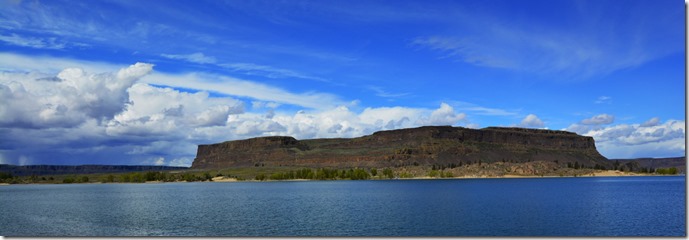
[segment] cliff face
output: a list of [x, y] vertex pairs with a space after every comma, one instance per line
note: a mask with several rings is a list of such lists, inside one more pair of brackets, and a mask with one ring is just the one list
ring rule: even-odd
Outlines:
[[263, 137], [199, 146], [197, 156], [191, 168], [221, 168], [254, 166], [258, 165], [267, 166], [349, 167], [395, 167], [413, 165], [440, 165], [476, 163], [507, 162], [551, 161], [561, 164], [576, 162], [592, 167], [596, 165], [609, 166], [609, 162], [596, 150], [593, 138], [562, 131], [491, 127], [482, 129], [473, 129], [445, 126], [433, 126], [377, 132], [371, 135], [348, 139], [325, 139], [297, 140], [291, 137]]
[[192, 164], [192, 168], [209, 168], [239, 166], [248, 166], [262, 163], [263, 162], [286, 161], [294, 158], [297, 152], [301, 152], [309, 150], [308, 146], [291, 137], [274, 136], [276, 137], [265, 137], [242, 140], [232, 141], [209, 145], [199, 145], [196, 158]]

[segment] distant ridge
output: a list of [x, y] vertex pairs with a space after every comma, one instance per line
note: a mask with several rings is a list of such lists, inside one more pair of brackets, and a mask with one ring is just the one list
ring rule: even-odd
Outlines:
[[686, 157], [670, 157], [668, 158], [647, 158], [625, 159], [610, 159], [611, 162], [619, 161], [620, 165], [632, 164], [637, 165], [641, 168], [655, 169], [660, 168], [669, 168], [673, 167], [678, 168], [679, 172], [686, 173]]
[[125, 172], [150, 171], [186, 170], [188, 167], [153, 166], [149, 165], [26, 165], [20, 166], [14, 165], [0, 164], [0, 172], [10, 173], [15, 176], [46, 175], [86, 174], [101, 173], [118, 173]]

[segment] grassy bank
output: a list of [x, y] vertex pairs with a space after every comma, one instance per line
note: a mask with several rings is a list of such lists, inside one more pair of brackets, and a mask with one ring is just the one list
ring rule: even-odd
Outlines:
[[576, 177], [599, 176], [621, 176], [674, 175], [678, 174], [677, 169], [658, 169], [652, 173], [565, 167], [554, 165], [550, 162], [508, 163], [499, 162], [488, 164], [471, 164], [460, 166], [412, 166], [393, 168], [332, 168], [280, 167], [265, 167], [261, 166], [205, 170], [157, 171], [99, 174], [82, 174], [31, 176], [12, 176], [6, 173], [0, 173], [0, 183], [7, 184], [59, 184], [82, 183], [135, 183], [158, 182], [193, 182], [214, 181], [218, 182], [239, 181], [275, 181], [298, 180], [357, 180], [380, 179], [427, 179], [460, 178], [513, 178], [536, 177]]

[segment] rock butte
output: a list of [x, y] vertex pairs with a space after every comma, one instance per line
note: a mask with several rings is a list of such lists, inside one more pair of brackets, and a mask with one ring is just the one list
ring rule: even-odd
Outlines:
[[479, 129], [445, 126], [426, 126], [423, 127], [375, 132], [371, 135], [354, 138], [342, 138], [298, 140], [292, 137], [282, 136], [262, 137], [205, 145], [199, 145], [196, 157], [192, 165], [192, 169], [210, 169], [258, 166], [289, 166], [346, 168], [357, 167], [398, 167], [416, 165], [422, 166], [477, 163], [508, 162], [555, 161], [561, 164], [574, 162], [591, 167], [596, 165], [610, 167], [611, 163], [596, 150], [594, 138], [563, 131], [516, 128], [492, 127]]

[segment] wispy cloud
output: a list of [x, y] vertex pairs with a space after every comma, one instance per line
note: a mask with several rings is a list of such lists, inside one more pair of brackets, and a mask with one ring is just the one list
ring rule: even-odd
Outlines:
[[396, 98], [408, 96], [411, 94], [409, 93], [394, 93], [383, 90], [383, 88], [378, 86], [367, 86], [367, 90], [368, 89], [374, 92], [376, 96], [386, 98]]
[[227, 63], [221, 62], [215, 57], [206, 55], [200, 52], [190, 54], [161, 54], [160, 56], [170, 59], [176, 60], [180, 60], [192, 63], [201, 64], [209, 64], [224, 68], [232, 71], [247, 75], [251, 75], [272, 78], [295, 78], [326, 82], [330, 82], [323, 78], [313, 76], [301, 73], [293, 70], [251, 63]]
[[32, 71], [51, 74], [55, 74], [67, 68], [79, 67], [89, 72], [107, 72], [116, 70], [127, 65], [121, 65], [109, 63], [79, 60], [63, 58], [58, 58], [46, 56], [30, 56], [18, 54], [0, 52], [0, 70], [5, 70], [14, 71], [12, 70]]
[[[508, 14], [496, 15], [479, 12], [465, 12], [465, 18], [473, 21], [458, 21], [448, 24], [453, 29], [463, 29], [458, 32], [447, 31], [441, 34], [420, 36], [411, 41], [411, 45], [441, 53], [440, 57], [454, 59], [470, 64], [485, 67], [508, 69], [513, 71], [533, 73], [550, 77], [555, 76], [559, 79], [583, 79], [605, 75], [622, 69], [635, 67], [653, 60], [675, 53], [681, 53], [683, 49], [683, 37], [680, 32], [656, 26], [672, 25], [668, 20], [678, 16], [665, 12], [664, 16], [669, 14], [673, 17], [658, 19], [657, 14], [649, 11], [639, 11], [641, 15], [619, 14], [602, 9], [584, 8], [568, 17], [573, 21], [577, 21], [579, 26], [575, 29], [564, 29], [546, 22], [514, 21], [504, 19]], [[481, 23], [482, 28], [477, 28], [475, 23]], [[653, 21], [653, 24], [643, 24], [645, 21]], [[659, 41], [667, 44], [658, 45]], [[633, 15], [636, 19], [628, 19]], [[610, 34], [599, 34], [605, 32]]]
[[179, 60], [183, 60], [189, 62], [201, 64], [212, 64], [216, 63], [216, 58], [211, 56], [207, 56], [202, 53], [198, 52], [190, 54], [161, 54], [161, 56], [166, 58]]
[[513, 116], [519, 114], [515, 111], [502, 109], [485, 107], [481, 106], [472, 103], [457, 101], [451, 103], [453, 103], [456, 105], [458, 110], [463, 111], [470, 112], [475, 115], [496, 116]]
[[63, 49], [67, 48], [67, 43], [59, 41], [54, 37], [48, 38], [26, 37], [21, 36], [14, 33], [10, 35], [0, 35], [0, 41], [4, 42], [8, 44], [17, 46], [34, 48], [39, 49]]
[[273, 67], [264, 65], [260, 65], [252, 63], [223, 63], [217, 65], [237, 72], [249, 75], [257, 75], [272, 78], [299, 78], [303, 79], [319, 81], [324, 82], [330, 82], [323, 78], [303, 74], [293, 70], [286, 69]]
[[602, 104], [606, 103], [607, 104], [611, 103], [612, 99], [612, 97], [606, 96], [601, 96], [599, 97], [598, 97], [594, 103], [598, 104]]
[[145, 83], [180, 88], [200, 90], [219, 93], [239, 97], [246, 97], [263, 101], [294, 105], [314, 109], [325, 109], [340, 105], [347, 105], [347, 103], [341, 100], [336, 96], [331, 94], [315, 92], [295, 93], [290, 92], [283, 89], [251, 81], [224, 76], [200, 73], [191, 73], [178, 75], [158, 73], [155, 73], [141, 80]]

